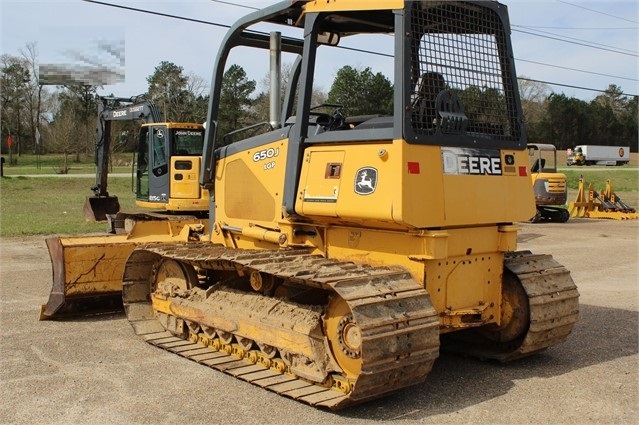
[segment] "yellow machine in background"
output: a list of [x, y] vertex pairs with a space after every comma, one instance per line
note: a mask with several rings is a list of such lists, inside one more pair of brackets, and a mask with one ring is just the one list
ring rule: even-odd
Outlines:
[[[53, 288], [47, 303], [41, 307], [41, 319], [76, 314], [80, 312], [122, 310], [122, 274], [126, 259], [135, 247], [141, 243], [198, 240], [206, 234], [208, 223], [208, 191], [200, 187], [199, 183], [204, 133], [203, 124], [161, 122], [161, 115], [156, 105], [143, 99], [103, 97], [99, 105], [96, 150], [96, 185], [92, 188], [94, 196], [87, 197], [83, 210], [85, 219], [92, 221], [108, 221], [108, 231], [112, 235], [98, 235], [48, 238], [47, 242], [53, 269]], [[136, 146], [133, 180], [137, 206], [149, 210], [145, 212], [121, 212], [118, 197], [109, 194], [107, 190], [110, 161], [111, 125], [113, 121], [143, 121]]]
[[[110, 166], [111, 144], [111, 129], [113, 121], [137, 121], [143, 123], [138, 137], [133, 165], [136, 202], [138, 206], [163, 212], [188, 212], [202, 218], [208, 214], [208, 191], [199, 187], [199, 175], [203, 147], [204, 129], [203, 124], [162, 122], [160, 111], [154, 104], [141, 98], [123, 98], [103, 97], [99, 105], [97, 129], [96, 156], [96, 184], [92, 189], [95, 196], [87, 197], [84, 208], [84, 215], [87, 220], [104, 221], [109, 216], [119, 213], [120, 208], [117, 196], [108, 195], [108, 171]], [[126, 214], [120, 213], [119, 223]]]
[[164, 123], [143, 124], [141, 128], [135, 163], [135, 173], [136, 205], [150, 209], [160, 209], [175, 213], [180, 212], [185, 212], [204, 216], [208, 214], [208, 191], [199, 187], [199, 176], [203, 146], [204, 130], [202, 124], [196, 124], [168, 122]]
[[556, 147], [551, 144], [528, 144], [529, 160], [537, 212], [531, 221], [536, 222], [546, 221], [559, 222], [566, 222], [571, 216], [565, 206], [567, 199], [567, 182], [566, 175], [557, 171], [557, 158]]
[[569, 212], [572, 217], [585, 218], [614, 219], [619, 220], [638, 219], [639, 215], [635, 209], [623, 202], [619, 196], [614, 192], [610, 180], [606, 180], [606, 186], [599, 194], [594, 188], [594, 184], [590, 182], [588, 191], [585, 191], [584, 177], [580, 177], [579, 184], [576, 200], [569, 203]]
[[[240, 18], [223, 39], [215, 64], [200, 184], [211, 192], [208, 235], [196, 236], [192, 223], [180, 230], [190, 235], [188, 243], [158, 242], [135, 246], [123, 266], [122, 283], [124, 307], [133, 328], [147, 342], [272, 391], [314, 405], [337, 409], [379, 397], [425, 380], [443, 347], [467, 355], [509, 361], [540, 352], [567, 339], [578, 317], [578, 292], [569, 272], [550, 256], [517, 251], [518, 222], [530, 220], [535, 211], [506, 7], [496, 2], [379, 0], [374, 2], [335, 1], [285, 1]], [[363, 114], [348, 117], [340, 105], [331, 105], [332, 113], [320, 113], [311, 100], [313, 85], [335, 66], [332, 54], [340, 44], [385, 47], [384, 57], [392, 57], [393, 113], [381, 115], [374, 104]], [[271, 122], [259, 123], [218, 135], [223, 76], [231, 54], [263, 58], [271, 67]], [[280, 101], [280, 56], [284, 53], [294, 58], [286, 94]], [[72, 286], [73, 276], [65, 276], [64, 288]]]

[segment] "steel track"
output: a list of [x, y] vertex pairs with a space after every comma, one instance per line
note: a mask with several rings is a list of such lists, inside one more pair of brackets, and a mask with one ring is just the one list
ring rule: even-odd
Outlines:
[[[425, 380], [439, 352], [439, 321], [426, 290], [403, 269], [387, 267], [374, 267], [330, 260], [320, 256], [309, 255], [306, 250], [254, 251], [228, 249], [219, 245], [191, 243], [152, 245], [136, 249], [128, 260], [123, 279], [123, 295], [127, 316], [136, 332], [149, 343], [288, 397], [313, 405], [336, 409], [375, 398]], [[191, 335], [191, 341], [178, 338], [166, 331], [155, 318], [149, 297], [150, 284], [149, 277], [153, 275], [153, 268], [163, 258], [177, 260], [205, 270], [249, 269], [307, 286], [318, 288], [340, 296], [347, 304], [362, 334], [361, 360], [361, 373], [355, 378], [335, 377], [334, 383], [349, 382], [346, 386], [313, 383], [292, 374], [263, 366], [248, 354], [229, 346], [218, 352], [204, 339]]]
[[509, 252], [505, 257], [504, 267], [514, 274], [521, 283], [528, 298], [530, 323], [527, 333], [521, 338], [507, 344], [497, 343], [488, 339], [478, 338], [475, 332], [469, 339], [466, 335], [459, 337], [452, 333], [442, 347], [446, 351], [450, 351], [483, 359], [493, 359], [503, 362], [511, 361], [543, 351], [566, 340], [578, 319], [579, 313], [578, 290], [567, 269], [549, 255], [540, 254], [536, 255], [529, 251]]

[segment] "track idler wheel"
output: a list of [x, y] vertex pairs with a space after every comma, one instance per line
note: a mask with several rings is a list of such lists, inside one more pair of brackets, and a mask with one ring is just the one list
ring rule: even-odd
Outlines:
[[484, 336], [493, 341], [500, 344], [507, 344], [514, 341], [518, 341], [525, 336], [530, 325], [530, 310], [528, 297], [523, 287], [515, 276], [510, 272], [505, 269], [502, 285], [502, 300], [501, 323], [498, 328], [492, 328], [480, 331]]
[[[153, 285], [154, 292], [152, 296], [154, 303], [159, 302], [155, 299], [165, 299], [185, 294], [189, 289], [193, 288], [198, 281], [198, 277], [195, 270], [192, 266], [170, 259], [166, 259], [161, 261], [156, 270]], [[188, 336], [188, 328], [195, 332], [200, 327], [194, 322], [189, 322], [177, 317], [165, 313], [161, 311], [162, 309], [155, 308], [157, 318], [163, 327], [178, 337], [185, 338]]]
[[164, 259], [159, 265], [155, 274], [155, 289], [166, 289], [170, 286], [174, 290], [186, 291], [194, 287], [198, 280], [197, 274], [192, 266], [170, 259]]
[[340, 297], [334, 294], [327, 307], [324, 319], [324, 330], [334, 357], [346, 376], [349, 378], [355, 378], [360, 374], [362, 367], [362, 333], [354, 318], [348, 304]]

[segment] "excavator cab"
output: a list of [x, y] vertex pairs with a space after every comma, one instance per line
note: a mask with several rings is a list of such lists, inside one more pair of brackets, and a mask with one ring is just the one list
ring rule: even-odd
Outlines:
[[136, 154], [134, 174], [134, 184], [136, 196], [136, 205], [145, 208], [156, 209], [160, 208], [175, 212], [179, 211], [200, 212], [205, 213], [208, 209], [208, 192], [199, 186], [199, 174], [204, 136], [204, 127], [198, 124], [176, 123], [163, 123], [145, 124], [141, 127]]

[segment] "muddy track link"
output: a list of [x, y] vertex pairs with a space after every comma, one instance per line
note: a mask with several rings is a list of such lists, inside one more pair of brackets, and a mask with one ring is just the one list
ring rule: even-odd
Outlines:
[[579, 294], [568, 270], [549, 255], [536, 255], [528, 251], [519, 251], [506, 254], [504, 264], [505, 268], [514, 274], [521, 283], [528, 298], [530, 323], [528, 330], [524, 337], [509, 344], [498, 344], [485, 340], [479, 340], [447, 341], [443, 349], [484, 359], [494, 359], [504, 362], [511, 361], [537, 353], [562, 342], [567, 338], [578, 319], [579, 311]]
[[[136, 249], [128, 259], [123, 280], [123, 296], [127, 316], [137, 334], [150, 343], [280, 394], [313, 405], [337, 409], [375, 398], [408, 386], [424, 381], [439, 353], [439, 323], [437, 315], [424, 288], [405, 270], [391, 267], [375, 267], [331, 260], [297, 249], [273, 251], [255, 250], [238, 250], [208, 243], [190, 243], [186, 244], [153, 244]], [[339, 295], [346, 303], [361, 332], [361, 371], [355, 378], [332, 372], [326, 382], [320, 383], [310, 381], [281, 368], [256, 360], [256, 356], [230, 345], [213, 344], [201, 334], [190, 333], [186, 340], [172, 335], [155, 318], [149, 295], [153, 269], [161, 259], [171, 259], [190, 264], [198, 269], [221, 270], [251, 270]]]

